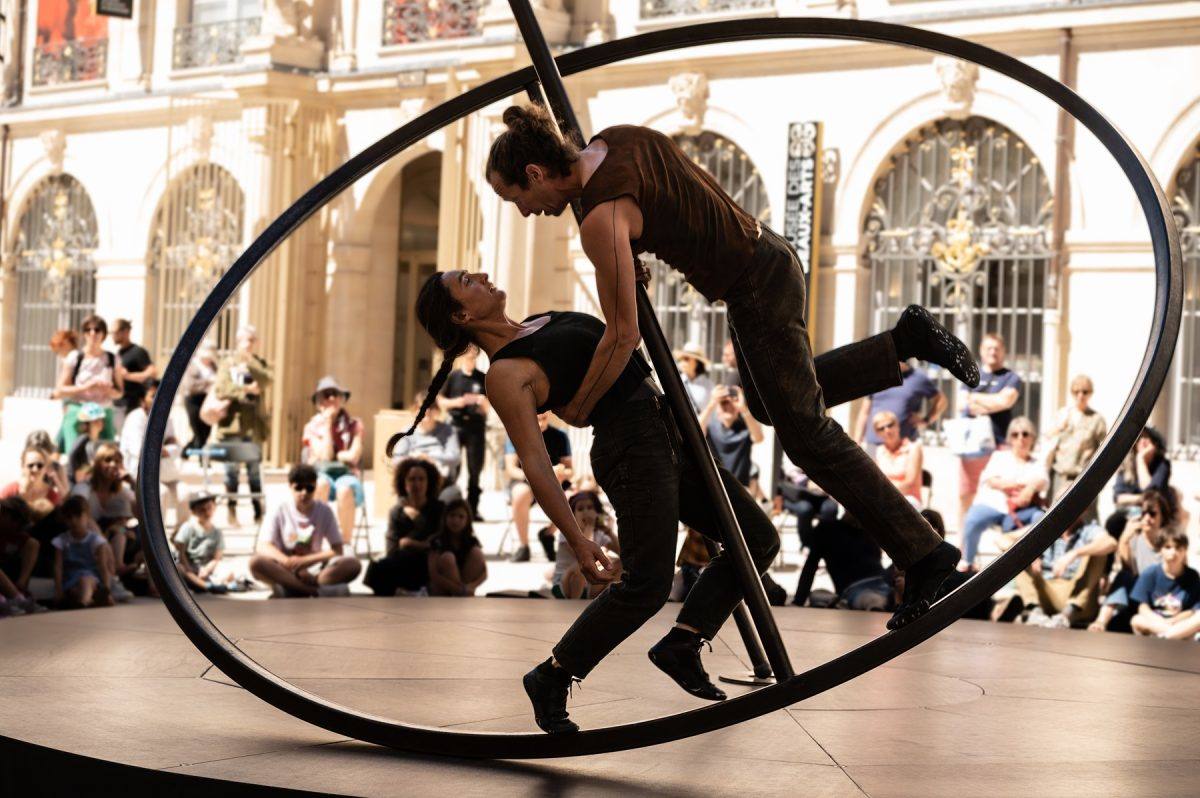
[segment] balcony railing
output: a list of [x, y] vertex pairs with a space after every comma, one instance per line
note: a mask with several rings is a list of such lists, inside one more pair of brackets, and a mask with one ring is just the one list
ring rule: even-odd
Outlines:
[[395, 45], [466, 37], [479, 33], [478, 15], [482, 0], [385, 0], [384, 11], [383, 45]]
[[32, 84], [36, 86], [47, 86], [87, 81], [103, 78], [106, 73], [108, 39], [104, 38], [75, 40], [46, 44], [40, 43], [35, 45]]
[[261, 17], [252, 17], [210, 23], [192, 24], [177, 27], [174, 32], [173, 65], [174, 69], [187, 69], [236, 63], [241, 60], [241, 46], [245, 40], [259, 33], [261, 26]]
[[775, 0], [643, 0], [641, 4], [641, 18], [646, 19], [742, 11], [752, 11], [772, 8]]

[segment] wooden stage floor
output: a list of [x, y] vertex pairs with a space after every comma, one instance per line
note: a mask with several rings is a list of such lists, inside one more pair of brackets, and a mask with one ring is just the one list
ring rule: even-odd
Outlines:
[[[600, 756], [528, 762], [480, 762], [409, 756], [337, 736], [280, 713], [230, 682], [192, 647], [157, 601], [142, 599], [117, 608], [53, 613], [0, 621], [0, 736], [141, 768], [334, 794], [375, 795], [766, 796], [1195, 796], [1200, 794], [1200, 645], [964, 621], [886, 666], [822, 696], [739, 726], [657, 747]], [[201, 603], [220, 628], [261, 664], [309, 691], [350, 707], [415, 723], [461, 729], [531, 732], [535, 728], [518, 678], [541, 659], [580, 607], [565, 601], [348, 598], [278, 601], [206, 597]], [[616, 724], [699, 706], [650, 665], [644, 652], [668, 627], [678, 605], [670, 605], [609, 658], [573, 694], [571, 714], [583, 727]], [[775, 610], [797, 672], [848, 650], [883, 632], [883, 614], [788, 608]], [[710, 673], [745, 670], [744, 651], [731, 623], [704, 659]]]

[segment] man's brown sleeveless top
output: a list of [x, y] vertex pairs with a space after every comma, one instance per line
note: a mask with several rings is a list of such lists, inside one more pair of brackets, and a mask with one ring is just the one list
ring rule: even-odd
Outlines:
[[595, 135], [609, 146], [606, 156], [584, 187], [581, 197], [583, 217], [599, 204], [627, 195], [635, 200], [643, 216], [642, 237], [632, 242], [634, 254], [650, 252], [682, 273], [688, 281], [711, 302], [721, 299], [750, 263], [758, 235], [757, 221], [736, 205], [707, 171], [691, 161], [669, 137], [648, 128], [633, 126], [613, 126]]

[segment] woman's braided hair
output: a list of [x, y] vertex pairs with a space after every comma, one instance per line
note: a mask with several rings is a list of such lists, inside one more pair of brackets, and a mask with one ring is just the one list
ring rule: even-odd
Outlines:
[[498, 174], [506, 185], [518, 185], [521, 189], [528, 188], [528, 179], [525, 172], [526, 165], [535, 164], [547, 167], [553, 177], [562, 177], [570, 172], [572, 164], [578, 160], [579, 150], [574, 142], [561, 138], [550, 115], [540, 106], [522, 106], [514, 105], [503, 111], [502, 120], [507, 129], [498, 136], [490, 148], [485, 170], [485, 178], [489, 179], [492, 173]]
[[460, 304], [453, 298], [442, 280], [444, 273], [439, 271], [429, 277], [420, 290], [416, 304], [416, 311], [419, 323], [433, 339], [436, 346], [443, 351], [444, 359], [439, 369], [433, 378], [411, 426], [406, 432], [394, 434], [389, 440], [386, 448], [387, 458], [392, 459], [394, 449], [400, 440], [413, 433], [436, 398], [451, 372], [455, 362], [473, 343], [470, 335], [464, 328], [453, 321], [452, 314], [461, 308]]

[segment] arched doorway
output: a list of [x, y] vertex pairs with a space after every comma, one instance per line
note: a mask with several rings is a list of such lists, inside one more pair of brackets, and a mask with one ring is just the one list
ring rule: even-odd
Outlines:
[[[711, 361], [715, 379], [719, 380], [722, 369], [721, 357], [727, 336], [724, 302], [710, 303], [685, 282], [681, 274], [662, 261], [648, 261], [652, 272], [651, 298], [666, 338], [672, 345], [681, 347], [687, 342], [698, 342]], [[704, 131], [696, 135], [675, 135], [674, 140], [689, 157], [715, 177], [723, 189], [743, 209], [764, 224], [769, 223], [770, 211], [765, 184], [759, 172], [747, 154], [733, 142], [713, 132]]]
[[1198, 142], [1172, 181], [1170, 193], [1175, 221], [1180, 233], [1186, 291], [1180, 335], [1174, 361], [1170, 398], [1169, 444], [1176, 458], [1196, 459], [1200, 456], [1200, 339], [1200, 299], [1196, 288], [1200, 273], [1200, 144]]
[[399, 176], [399, 232], [396, 258], [397, 274], [395, 297], [395, 335], [393, 355], [392, 408], [408, 407], [417, 392], [426, 388], [432, 376], [433, 346], [427, 334], [420, 328], [413, 310], [418, 291], [425, 279], [437, 269], [438, 234], [442, 157], [440, 152], [429, 152], [406, 165]]
[[20, 218], [15, 249], [17, 256], [17, 322], [14, 394], [18, 396], [48, 398], [57, 380], [56, 360], [49, 348], [49, 339], [56, 330], [67, 328], [77, 331], [83, 318], [95, 311], [96, 280], [93, 254], [98, 244], [97, 223], [92, 202], [82, 185], [69, 174], [47, 177], [32, 193]]
[[[1053, 255], [1050, 251], [1052, 192], [1042, 164], [1021, 139], [1000, 124], [978, 116], [962, 121], [944, 119], [928, 124], [904, 142], [876, 182], [863, 234], [866, 263], [871, 272], [870, 313], [872, 333], [890, 328], [908, 303], [922, 304], [975, 350], [985, 332], [1000, 333], [1006, 340], [1009, 366], [1025, 381], [1015, 412], [1039, 420], [1043, 380], [1044, 314]], [[951, 401], [950, 413], [956, 412], [959, 393], [952, 377], [935, 366], [929, 372]]]
[[[173, 181], [156, 210], [147, 257], [148, 274], [153, 282], [154, 307], [148, 316], [153, 352], [157, 362], [165, 362], [170, 356], [183, 331], [218, 278], [236, 258], [243, 246], [245, 201], [244, 194], [233, 175], [221, 166], [212, 163], [193, 166]], [[221, 351], [232, 349], [240, 310], [240, 300], [236, 299], [225, 307], [209, 334]]]

